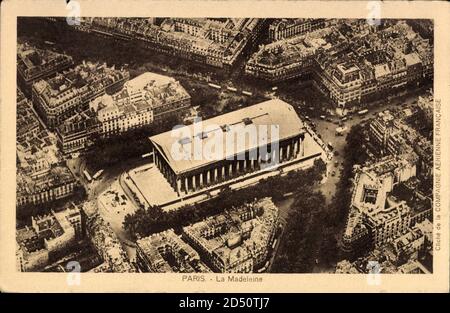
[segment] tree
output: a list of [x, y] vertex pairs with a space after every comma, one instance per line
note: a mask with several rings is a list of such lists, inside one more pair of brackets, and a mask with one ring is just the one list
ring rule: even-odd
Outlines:
[[317, 248], [317, 242], [319, 242], [322, 230], [321, 213], [326, 208], [324, 195], [320, 192], [312, 191], [312, 189], [306, 189], [302, 194], [297, 196], [288, 217], [288, 222], [277, 254], [272, 267], [272, 272], [289, 272], [300, 273], [311, 272], [314, 264]]
[[119, 135], [109, 138], [101, 138], [97, 140], [87, 155], [86, 159], [88, 167], [93, 171], [96, 171], [101, 168], [110, 167], [123, 162], [129, 159], [139, 157], [143, 154], [148, 153], [151, 149], [149, 137], [169, 130], [175, 125], [180, 123], [179, 119], [175, 116], [169, 116], [162, 122], [157, 122], [137, 129], [133, 129]]
[[[315, 177], [321, 178], [326, 169], [326, 164], [320, 160], [316, 161], [310, 171], [289, 173], [286, 188], [292, 189], [291, 182], [297, 183], [301, 182], [305, 185], [297, 188], [299, 192], [296, 196], [293, 207], [288, 217], [284, 234], [272, 268], [272, 272], [293, 272], [297, 273], [312, 272], [317, 258], [321, 265], [334, 266], [340, 257], [340, 251], [338, 247], [338, 239], [342, 232], [350, 206], [353, 171], [354, 164], [362, 164], [368, 159], [363, 146], [365, 135], [363, 126], [355, 125], [349, 132], [345, 149], [345, 157], [341, 178], [338, 184], [336, 193], [329, 205], [325, 205], [325, 199], [322, 193], [314, 191], [310, 182]], [[301, 179], [296, 176], [300, 174], [304, 177]]]
[[208, 216], [219, 214], [226, 209], [266, 197], [271, 197], [275, 199], [279, 199], [283, 197], [283, 192], [292, 192], [302, 191], [302, 195], [312, 193], [312, 187], [320, 181], [324, 172], [324, 165], [323, 161], [318, 161], [310, 169], [289, 172], [286, 177], [278, 176], [262, 179], [259, 184], [242, 189], [236, 190], [226, 187], [222, 190], [218, 196], [207, 201], [185, 206], [179, 209], [166, 212], [157, 207], [151, 207], [147, 209], [140, 209], [133, 213], [126, 216], [122, 227], [129, 233], [132, 238], [136, 238], [138, 234], [141, 236], [147, 236], [153, 233], [163, 231], [169, 228], [179, 228], [199, 221]]

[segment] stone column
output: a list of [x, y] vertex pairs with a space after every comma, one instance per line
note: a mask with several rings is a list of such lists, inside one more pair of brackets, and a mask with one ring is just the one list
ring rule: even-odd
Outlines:
[[217, 182], [218, 178], [218, 169], [216, 168], [214, 168], [214, 181]]
[[229, 166], [229, 177], [232, 177], [233, 175], [233, 163], [230, 163]]
[[211, 173], [209, 168], [207, 171], [207, 176], [206, 181], [207, 179], [207, 184], [210, 184], [211, 177]]
[[177, 179], [176, 181], [177, 185], [177, 191], [179, 195], [181, 192], [181, 180]]
[[189, 191], [189, 181], [188, 177], [185, 177], [185, 190], [187, 194]]
[[199, 176], [199, 187], [203, 187], [203, 173], [200, 173]]
[[225, 166], [222, 166], [221, 171], [221, 178], [224, 179], [226, 178], [225, 170]]
[[294, 143], [294, 157], [296, 157], [298, 153], [298, 138]]
[[304, 156], [304, 140], [300, 139], [299, 140], [299, 153], [302, 155], [300, 156]]

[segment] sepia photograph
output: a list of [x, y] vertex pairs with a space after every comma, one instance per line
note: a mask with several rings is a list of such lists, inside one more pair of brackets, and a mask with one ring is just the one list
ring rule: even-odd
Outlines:
[[262, 283], [273, 274], [312, 274], [329, 278], [355, 275], [377, 286], [386, 274], [432, 278], [436, 270], [436, 253], [448, 248], [448, 203], [441, 204], [441, 190], [434, 189], [441, 176], [441, 160], [435, 157], [436, 142], [441, 146], [440, 118], [436, 122], [436, 106], [445, 95], [435, 96], [435, 62], [437, 38], [435, 18], [398, 18], [373, 15], [356, 17], [302, 16], [297, 17], [208, 14], [197, 16], [168, 15], [90, 14], [83, 12], [83, 1], [68, 1], [65, 14], [19, 15], [15, 19], [15, 73], [15, 123], [15, 167], [7, 177], [15, 184], [15, 208], [7, 208], [15, 221], [15, 270], [20, 273], [94, 274], [128, 274], [137, 277], [147, 274], [179, 274], [177, 282]]

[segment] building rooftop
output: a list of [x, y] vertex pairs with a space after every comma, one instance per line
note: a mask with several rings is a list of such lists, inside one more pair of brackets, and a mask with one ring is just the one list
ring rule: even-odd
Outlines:
[[193, 248], [183, 241], [180, 237], [176, 235], [172, 228], [169, 230], [159, 233], [137, 240], [136, 244], [143, 252], [150, 263], [154, 271], [159, 272], [192, 272], [193, 269], [200, 260], [200, 256]]
[[404, 56], [406, 63], [407, 66], [411, 66], [413, 65], [420, 64], [421, 62], [421, 60], [418, 54], [416, 53], [409, 53], [411, 54], [407, 54]]
[[353, 182], [353, 188], [351, 200], [351, 207], [348, 215], [344, 238], [349, 239], [365, 231], [364, 221], [363, 217], [367, 217], [370, 222], [374, 224], [382, 224], [389, 220], [402, 216], [411, 211], [411, 208], [407, 205], [405, 201], [399, 201], [390, 195], [392, 186], [388, 182], [393, 182], [397, 171], [401, 171], [414, 165], [403, 158], [388, 156], [375, 163], [365, 167], [355, 166], [355, 174]]
[[52, 166], [49, 171], [41, 176], [37, 177], [32, 177], [26, 173], [19, 171], [17, 174], [17, 191], [18, 195], [23, 195], [35, 193], [47, 190], [52, 188], [56, 186], [62, 185], [73, 182], [74, 183], [76, 182], [75, 178], [68, 168], [64, 166]]
[[431, 220], [425, 219], [422, 222], [418, 223], [415, 224], [413, 228], [419, 230], [426, 238], [429, 242], [433, 242], [433, 223], [429, 221]]
[[257, 254], [267, 250], [271, 243], [278, 220], [278, 208], [275, 206], [270, 198], [265, 198], [258, 201], [225, 211], [225, 213], [209, 217], [204, 220], [182, 228], [185, 235], [199, 244], [209, 254], [226, 267], [233, 267], [235, 263], [243, 262], [252, 258]]
[[319, 48], [327, 49], [331, 47], [330, 43], [326, 39], [331, 33], [337, 31], [332, 27], [327, 27], [327, 28], [316, 30], [307, 34], [304, 34], [287, 39], [274, 42], [260, 47], [259, 51], [252, 55], [249, 61], [249, 64], [272, 67], [273, 66], [283, 66], [297, 63], [301, 65], [302, 60], [309, 56], [313, 56]]
[[409, 274], [417, 273], [422, 274], [431, 274], [419, 261], [415, 260], [412, 260], [404, 264], [398, 268], [400, 272], [400, 273]]
[[[254, 149], [258, 147], [258, 141], [267, 140], [268, 144], [298, 135], [304, 132], [304, 125], [291, 105], [283, 101], [277, 99], [267, 101], [190, 125], [182, 127], [174, 131], [170, 131], [150, 137], [151, 142], [177, 174], [189, 171], [217, 161], [232, 157], [237, 154]], [[194, 147], [200, 140], [203, 147], [209, 144], [214, 144], [218, 139], [223, 148], [227, 146], [227, 137], [234, 136], [234, 147], [229, 146], [208, 160], [205, 156], [196, 157]], [[246, 134], [255, 130], [258, 138], [253, 138]], [[240, 143], [235, 136], [245, 134]], [[180, 155], [174, 155], [173, 151], [178, 151]], [[278, 138], [274, 137], [278, 131]]]
[[[342, 61], [350, 61], [361, 69], [361, 83], [369, 83], [374, 79], [382, 81], [391, 80], [398, 73], [406, 71], [408, 67], [420, 64], [427, 66], [433, 64], [433, 48], [429, 41], [421, 38], [405, 21], [394, 21], [391, 26], [389, 21], [382, 21], [386, 25], [375, 30], [361, 19], [352, 20], [336, 20], [327, 22], [327, 27], [302, 35], [276, 41], [268, 45], [261, 45], [258, 51], [252, 55], [246, 65], [246, 73], [271, 80], [282, 80], [296, 75], [300, 75], [302, 70], [306, 70], [303, 64], [310, 65], [305, 60], [314, 60], [319, 64], [324, 76], [332, 75], [341, 70], [336, 67]], [[295, 19], [288, 19], [289, 22], [283, 21], [272, 24], [271, 29], [281, 26], [286, 27], [288, 23], [295, 23]]]
[[98, 252], [103, 258], [103, 259], [108, 265], [108, 269], [113, 272], [117, 272], [121, 273], [126, 272], [135, 272], [134, 268], [129, 261], [128, 257], [117, 236], [112, 229], [109, 223], [104, 220], [97, 212], [89, 217], [87, 224], [87, 230], [90, 235], [91, 240]]
[[17, 140], [19, 144], [26, 144], [28, 140], [35, 136], [35, 133], [38, 133], [41, 129], [41, 125], [37, 117], [32, 108], [31, 104], [28, 100], [24, 98], [20, 100], [18, 96], [17, 108], [16, 113], [16, 122]]
[[153, 109], [165, 106], [170, 106], [175, 102], [184, 99], [189, 99], [190, 97], [186, 90], [182, 87], [180, 83], [171, 77], [148, 72], [146, 72], [125, 83], [122, 89], [113, 95], [103, 95], [90, 102], [90, 107], [97, 112], [99, 121], [102, 122], [112, 118], [116, 118], [120, 115], [126, 115]]
[[113, 67], [108, 67], [104, 64], [87, 62], [83, 62], [75, 67], [61, 73], [53, 78], [36, 82], [33, 86], [37, 93], [41, 96], [44, 101], [46, 106], [53, 108], [65, 103], [69, 100], [74, 98], [78, 98], [82, 101], [86, 98], [87, 100], [91, 96], [121, 80], [125, 80], [129, 77], [129, 73], [123, 69], [117, 70]]
[[79, 209], [73, 203], [71, 206], [64, 210], [56, 212], [52, 210], [49, 214], [38, 215], [31, 217], [31, 226], [26, 225], [25, 227], [16, 230], [16, 241], [26, 255], [41, 250], [47, 249], [48, 244], [54, 240], [56, 240], [65, 234], [70, 234], [74, 235], [74, 229], [68, 218], [80, 213]]
[[149, 85], [153, 87], [165, 85], [175, 82], [175, 79], [171, 77], [151, 72], [146, 72], [128, 81], [124, 85], [124, 89], [126, 89], [130, 92], [141, 90], [145, 87]]
[[72, 57], [54, 52], [49, 50], [38, 49], [25, 42], [26, 43], [18, 43], [17, 48], [17, 60], [18, 58], [17, 66], [19, 73], [27, 80], [32, 80], [41, 75], [50, 73], [51, 71], [55, 71], [62, 65], [66, 65], [68, 66], [73, 63]]
[[378, 210], [368, 210], [367, 215], [372, 222], [376, 225], [384, 224], [385, 223], [408, 214], [411, 210], [404, 201], [400, 201], [402, 202], [397, 203], [386, 208], [382, 208]]
[[336, 266], [336, 270], [335, 273], [338, 274], [360, 274], [360, 273], [356, 267], [351, 263], [347, 260], [343, 260], [343, 261], [338, 262]]

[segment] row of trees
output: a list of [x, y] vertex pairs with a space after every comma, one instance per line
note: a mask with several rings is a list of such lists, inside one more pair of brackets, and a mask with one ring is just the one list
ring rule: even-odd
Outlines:
[[151, 207], [147, 209], [140, 209], [133, 213], [126, 215], [123, 224], [124, 229], [134, 238], [147, 236], [153, 233], [160, 232], [169, 228], [179, 228], [199, 221], [209, 216], [221, 213], [226, 209], [266, 197], [271, 197], [275, 199], [281, 199], [284, 192], [296, 192], [303, 191], [306, 185], [310, 188], [319, 182], [324, 175], [326, 166], [322, 160], [317, 160], [312, 168], [308, 169], [289, 173], [285, 176], [276, 176], [261, 180], [259, 184], [244, 189], [232, 190], [226, 187], [217, 197], [205, 202], [189, 205], [179, 209], [166, 212], [158, 207]]
[[276, 255], [272, 268], [272, 272], [302, 273], [311, 271], [314, 265], [314, 261], [317, 250], [317, 243], [321, 236], [322, 232], [322, 220], [323, 210], [321, 207], [325, 202], [325, 198], [321, 191], [314, 191], [311, 187], [306, 186], [301, 194], [296, 198], [289, 214], [288, 220], [278, 253]]
[[363, 141], [363, 126], [355, 125], [349, 132], [346, 139], [345, 158], [340, 180], [336, 192], [329, 205], [327, 205], [323, 194], [308, 186], [304, 186], [302, 192], [297, 195], [288, 217], [288, 222], [277, 254], [272, 267], [272, 272], [311, 273], [317, 260], [323, 267], [330, 267], [335, 265], [340, 256], [338, 245], [338, 241], [345, 223], [350, 204], [353, 172], [353, 165], [365, 163], [366, 157]]
[[151, 151], [151, 145], [148, 137], [170, 130], [175, 125], [179, 123], [179, 119], [173, 116], [164, 120], [164, 122], [150, 124], [141, 128], [130, 130], [122, 134], [109, 138], [99, 138], [95, 140], [95, 143], [87, 154], [86, 160], [88, 168], [94, 172], [101, 168], [114, 166], [129, 159], [135, 158]]
[[18, 18], [18, 36], [31, 41], [35, 41], [36, 44], [45, 48], [42, 42], [49, 41], [56, 43], [53, 46], [57, 51], [64, 52], [72, 56], [77, 63], [83, 60], [101, 61], [105, 61], [110, 65], [122, 66], [127, 65], [131, 68], [138, 68], [143, 65], [146, 64], [151, 66], [150, 70], [160, 72], [162, 68], [168, 68], [173, 69], [179, 72], [200, 73], [204, 73], [220, 79], [228, 78], [227, 71], [195, 62], [186, 62], [185, 59], [151, 49], [142, 42], [135, 40], [131, 40], [127, 41], [93, 33], [88, 33], [76, 30], [67, 24], [64, 19], [55, 23], [47, 20], [24, 17]]

